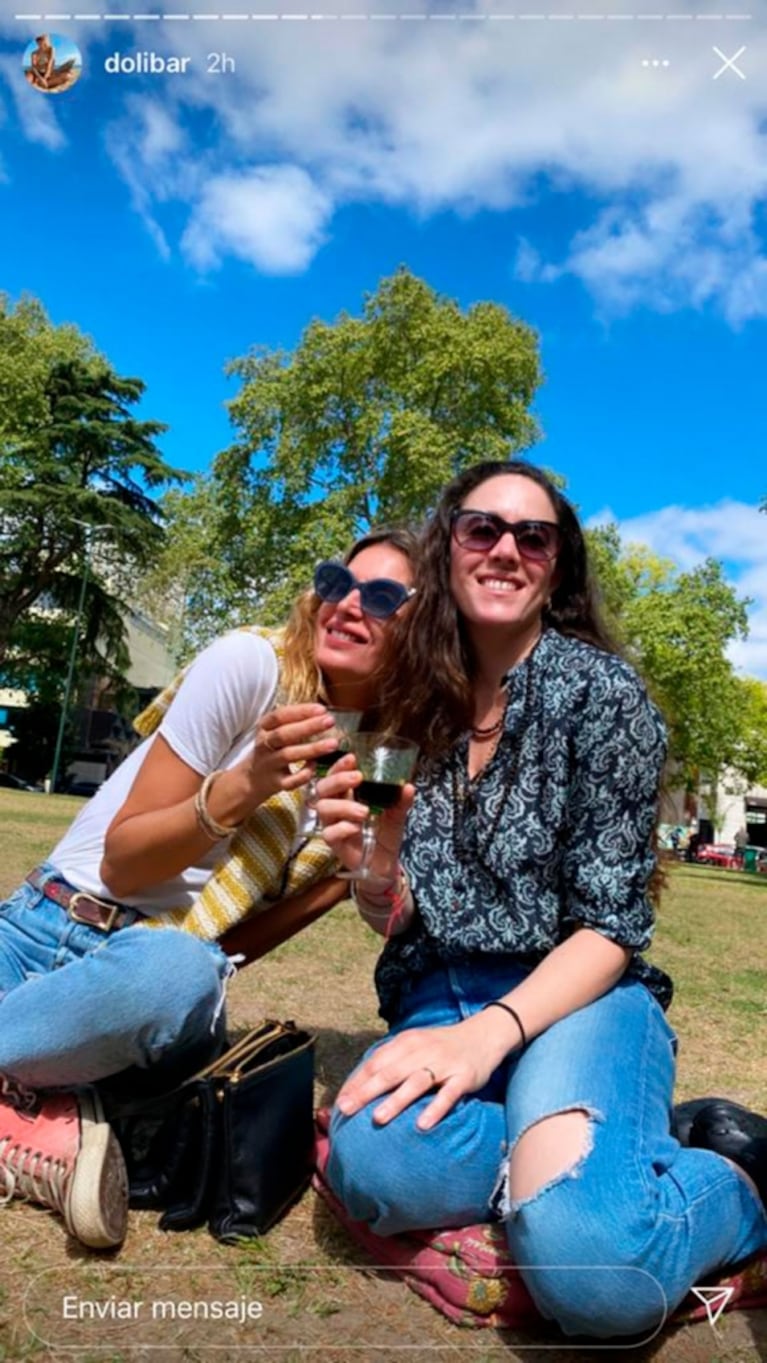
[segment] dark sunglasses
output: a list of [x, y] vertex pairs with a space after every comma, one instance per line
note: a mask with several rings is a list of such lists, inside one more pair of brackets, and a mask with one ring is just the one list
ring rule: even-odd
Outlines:
[[383, 578], [360, 582], [344, 564], [333, 561], [324, 561], [317, 566], [314, 576], [314, 590], [325, 603], [338, 603], [353, 590], [359, 590], [361, 610], [366, 614], [377, 619], [386, 619], [392, 615], [415, 594], [415, 588], [409, 588], [394, 580]]
[[561, 544], [561, 533], [558, 524], [548, 521], [526, 520], [510, 523], [494, 513], [472, 510], [457, 510], [452, 513], [451, 520], [453, 538], [460, 547], [479, 552], [488, 551], [496, 545], [505, 532], [512, 532], [519, 554], [525, 558], [538, 563], [555, 559]]

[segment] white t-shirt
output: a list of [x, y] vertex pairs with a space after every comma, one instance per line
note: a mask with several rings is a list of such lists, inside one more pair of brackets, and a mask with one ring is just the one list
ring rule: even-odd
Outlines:
[[[257, 724], [273, 702], [279, 671], [275, 652], [266, 640], [251, 632], [235, 631], [215, 641], [195, 659], [158, 730], [133, 751], [80, 812], [49, 858], [62, 877], [77, 888], [105, 899], [113, 898], [99, 875], [107, 828], [126, 798], [154, 740], [160, 734], [180, 759], [202, 776], [216, 769], [230, 768], [253, 749]], [[229, 844], [227, 839], [215, 843], [198, 863], [167, 880], [122, 899], [125, 904], [151, 913], [170, 908], [189, 906], [206, 883], [218, 861], [226, 854]]]

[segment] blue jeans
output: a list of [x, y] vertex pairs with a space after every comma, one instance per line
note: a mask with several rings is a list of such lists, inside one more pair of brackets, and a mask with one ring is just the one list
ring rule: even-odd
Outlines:
[[[420, 1132], [414, 1122], [431, 1097], [422, 1098], [384, 1127], [372, 1123], [373, 1103], [350, 1119], [333, 1112], [328, 1179], [350, 1214], [384, 1236], [418, 1228], [459, 1226], [502, 1216], [513, 1257], [540, 1312], [568, 1334], [602, 1337], [644, 1334], [657, 1328], [698, 1279], [767, 1246], [767, 1218], [759, 1200], [729, 1162], [709, 1151], [682, 1148], [669, 1133], [676, 1041], [657, 1002], [641, 983], [627, 979], [597, 1001], [557, 1022], [497, 1069], [483, 1091], [464, 1098], [432, 1131]], [[517, 962], [503, 960], [437, 970], [417, 983], [392, 1031], [457, 1023], [517, 985], [527, 972]], [[547, 1116], [570, 1110], [585, 1111], [590, 1121], [586, 1154], [530, 1197], [514, 1204], [506, 1192], [508, 1156], [523, 1133]]]
[[143, 1070], [160, 1062], [200, 1055], [213, 1035], [224, 1001], [224, 986], [232, 967], [219, 947], [179, 930], [125, 926], [111, 934], [71, 921], [64, 909], [26, 882], [0, 908], [0, 1074], [28, 1088], [66, 1088], [89, 1084], [134, 1066]]

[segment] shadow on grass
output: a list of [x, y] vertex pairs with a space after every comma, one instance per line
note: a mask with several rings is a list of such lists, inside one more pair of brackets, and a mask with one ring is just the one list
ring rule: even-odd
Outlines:
[[356, 1066], [366, 1050], [384, 1035], [383, 1031], [366, 1030], [354, 1032], [344, 1032], [339, 1029], [317, 1029], [316, 1061], [317, 1079], [322, 1088], [317, 1095], [317, 1105], [321, 1107], [332, 1105], [339, 1088], [345, 1079]]

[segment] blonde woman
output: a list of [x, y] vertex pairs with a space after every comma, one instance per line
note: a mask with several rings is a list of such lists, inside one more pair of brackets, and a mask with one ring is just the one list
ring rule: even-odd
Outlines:
[[[238, 630], [213, 643], [189, 666], [156, 731], [133, 752], [81, 812], [51, 855], [0, 908], [0, 1192], [23, 1195], [59, 1210], [73, 1236], [92, 1248], [120, 1244], [126, 1229], [127, 1195], [124, 1162], [95, 1096], [84, 1087], [131, 1067], [146, 1069], [158, 1063], [203, 1057], [221, 1013], [231, 963], [218, 944], [177, 928], [147, 931], [145, 919], [192, 914], [210, 882], [225, 878], [241, 826], [252, 827], [262, 806], [280, 792], [296, 792], [311, 778], [313, 761], [336, 746], [321, 734], [332, 726], [327, 703], [376, 713], [382, 674], [413, 591], [414, 539], [406, 530], [379, 530], [356, 542], [343, 563], [320, 565], [315, 590], [302, 597], [285, 633], [282, 670], [272, 644], [258, 632]], [[289, 861], [295, 846], [287, 842], [284, 860]]]

